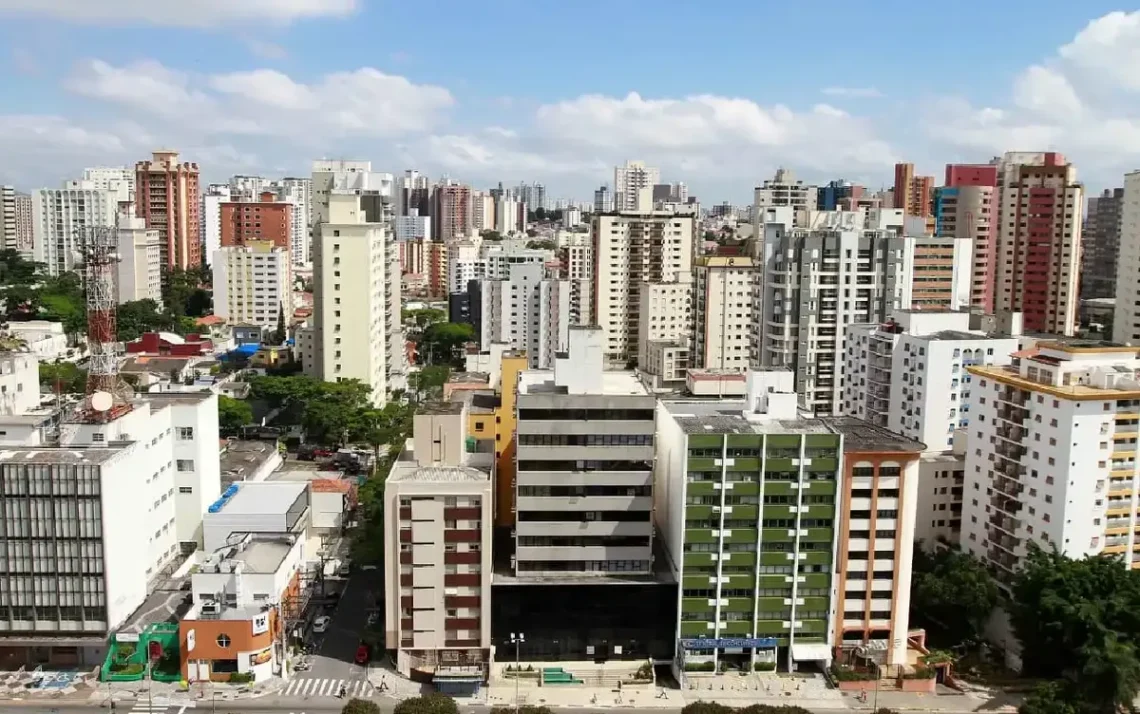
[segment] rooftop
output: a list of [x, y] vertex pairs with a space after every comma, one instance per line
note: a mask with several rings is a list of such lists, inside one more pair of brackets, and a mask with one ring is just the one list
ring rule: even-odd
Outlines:
[[419, 466], [413, 463], [403, 464], [396, 463], [387, 480], [405, 482], [426, 482], [449, 483], [490, 481], [490, 473], [469, 467], [435, 466]]
[[980, 340], [999, 339], [1000, 336], [989, 335], [979, 332], [970, 332], [955, 330], [943, 330], [931, 334], [920, 336], [916, 339], [948, 341]]
[[423, 403], [417, 408], [417, 415], [436, 415], [461, 414], [465, 404], [461, 401], [432, 401]]
[[922, 452], [927, 448], [924, 443], [908, 438], [854, 417], [820, 417], [819, 420], [834, 432], [844, 436], [844, 452]]
[[811, 418], [747, 420], [743, 415], [746, 404], [745, 400], [693, 400], [661, 401], [662, 405], [675, 419], [685, 434], [769, 434], [832, 433], [820, 420]]
[[489, 374], [482, 372], [455, 372], [450, 375], [448, 382], [451, 384], [461, 383], [468, 384], [483, 384], [489, 382], [490, 378]]
[[[599, 395], [616, 396], [622, 395], [637, 396], [647, 396], [649, 392], [633, 371], [604, 371], [602, 375], [602, 390]], [[555, 385], [554, 370], [527, 370], [520, 373], [517, 392], [521, 395], [530, 394], [566, 394], [566, 388]]]
[[231, 497], [223, 502], [218, 512], [230, 515], [268, 515], [285, 513], [307, 489], [307, 482], [287, 481], [273, 481], [269, 482], [239, 482], [237, 492]]
[[243, 481], [254, 473], [264, 464], [277, 454], [277, 447], [275, 443], [267, 441], [250, 441], [230, 440], [220, 456], [220, 468], [224, 482]]
[[[216, 553], [222, 562], [231, 561], [242, 564], [243, 572], [257, 574], [271, 574], [277, 571], [294, 546], [288, 539], [253, 539], [243, 546], [231, 546], [220, 550]], [[216, 572], [208, 569], [212, 563], [208, 560], [199, 567], [199, 572], [205, 573]]]
[[0, 463], [50, 464], [73, 465], [80, 465], [101, 464], [109, 461], [122, 452], [122, 449], [112, 448], [93, 448], [71, 447], [62, 448], [40, 447], [33, 448], [13, 449], [0, 449]]

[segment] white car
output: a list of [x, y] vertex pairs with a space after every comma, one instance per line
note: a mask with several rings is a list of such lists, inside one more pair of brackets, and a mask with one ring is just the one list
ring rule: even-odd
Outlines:
[[325, 633], [329, 626], [331, 619], [329, 616], [320, 616], [315, 619], [313, 626], [312, 631], [317, 634]]

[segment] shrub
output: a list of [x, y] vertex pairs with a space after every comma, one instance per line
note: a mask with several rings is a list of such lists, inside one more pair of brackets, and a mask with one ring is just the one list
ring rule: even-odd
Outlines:
[[[523, 705], [518, 708], [518, 714], [553, 714], [550, 708], [545, 706]], [[515, 714], [515, 707], [493, 707], [489, 714]]]
[[407, 699], [397, 704], [394, 710], [394, 714], [458, 714], [458, 707], [452, 698], [442, 694], [433, 693], [426, 695]]
[[230, 674], [228, 682], [235, 684], [244, 684], [253, 682], [255, 679], [255, 675], [250, 672], [235, 672]]
[[708, 661], [710, 662], [690, 662], [685, 664], [684, 671], [697, 672], [711, 672], [715, 671], [716, 666], [714, 662]]
[[753, 670], [763, 672], [774, 672], [776, 669], [776, 663], [773, 661], [758, 661], [753, 663]]
[[914, 669], [914, 671], [904, 674], [903, 678], [913, 680], [925, 680], [935, 678], [935, 672], [934, 668], [921, 665], [917, 665]]
[[342, 709], [342, 714], [380, 714], [380, 709], [376, 702], [354, 698], [348, 701]]
[[837, 664], [833, 664], [830, 669], [831, 676], [837, 681], [871, 681], [876, 679], [875, 675], [869, 672], [863, 672], [855, 670], [845, 666], [841, 666]]
[[649, 662], [644, 662], [639, 668], [635, 676], [635, 680], [651, 681], [653, 678], [653, 665]]
[[125, 674], [129, 675], [140, 674], [145, 670], [145, 665], [141, 663], [135, 663], [113, 662], [110, 669], [111, 672], [117, 674]]

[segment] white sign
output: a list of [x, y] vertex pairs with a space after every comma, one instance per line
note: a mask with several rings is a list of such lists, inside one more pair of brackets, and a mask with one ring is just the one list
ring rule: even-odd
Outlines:
[[195, 648], [195, 629], [189, 629], [187, 633], [187, 652], [192, 652]]
[[116, 641], [121, 642], [139, 642], [139, 637], [138, 633], [120, 633], [116, 635]]
[[268, 612], [257, 614], [252, 620], [252, 634], [255, 635], [267, 632], [269, 628], [268, 617]]

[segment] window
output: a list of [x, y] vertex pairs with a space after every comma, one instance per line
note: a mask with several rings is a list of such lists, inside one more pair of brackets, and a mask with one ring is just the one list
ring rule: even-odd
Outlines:
[[184, 494], [190, 494], [194, 491], [192, 487], [180, 487], [179, 489], [179, 493]]
[[192, 440], [194, 437], [194, 432], [192, 427], [178, 427], [176, 431], [177, 437], [180, 440]]
[[182, 472], [190, 472], [194, 471], [194, 461], [186, 459], [178, 459], [176, 463], [177, 471]]
[[217, 645], [222, 648], [228, 648], [231, 644], [231, 640], [225, 633], [217, 635], [219, 636], [216, 639]]

